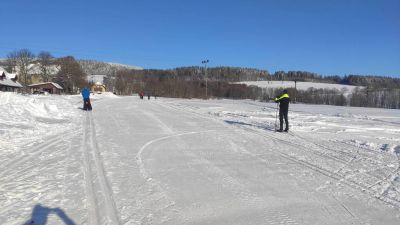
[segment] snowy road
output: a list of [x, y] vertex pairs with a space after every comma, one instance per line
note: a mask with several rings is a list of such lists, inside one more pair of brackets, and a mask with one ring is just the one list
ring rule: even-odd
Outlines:
[[[383, 111], [358, 112], [356, 108], [331, 108], [321, 111], [321, 107], [311, 106], [292, 106], [291, 117], [293, 132], [286, 134], [273, 133], [275, 117], [275, 105], [250, 101], [214, 100], [210, 101], [169, 99], [141, 100], [135, 97], [106, 98], [93, 101], [94, 112], [74, 111], [76, 118], [69, 121], [69, 128], [60, 135], [51, 136], [34, 146], [19, 148], [23, 156], [0, 154], [3, 161], [0, 172], [0, 224], [22, 224], [32, 218], [37, 220], [46, 219], [49, 224], [273, 224], [399, 224], [400, 220], [400, 151], [399, 130], [400, 116], [396, 111]], [[76, 104], [77, 100], [71, 99], [72, 104]]]

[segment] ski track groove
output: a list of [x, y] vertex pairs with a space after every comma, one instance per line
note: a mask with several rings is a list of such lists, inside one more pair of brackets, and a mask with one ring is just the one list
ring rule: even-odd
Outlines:
[[[85, 129], [82, 147], [84, 157], [83, 164], [85, 183], [85, 190], [88, 202], [87, 204], [88, 218], [91, 225], [103, 224], [116, 225], [121, 224], [119, 220], [118, 213], [113, 197], [112, 191], [107, 180], [98, 144], [96, 140], [96, 132], [92, 112], [86, 112], [85, 125]], [[94, 166], [89, 162], [94, 161]], [[98, 196], [94, 193], [99, 193], [99, 196]]]
[[[296, 158], [286, 153], [280, 151], [278, 148], [273, 151], [269, 150], [274, 153], [274, 152], [278, 151], [280, 156], [296, 163], [302, 166], [310, 169], [321, 174], [344, 184], [356, 190], [361, 191], [361, 193], [367, 193], [371, 197], [381, 201], [387, 204], [395, 207], [396, 209], [400, 210], [400, 200], [395, 199], [389, 196], [384, 197], [379, 193], [369, 188], [364, 184], [351, 180], [347, 180], [345, 176], [340, 175], [311, 163]], [[300, 146], [290, 142], [289, 143], [269, 134], [262, 133], [258, 130], [252, 129], [246, 127], [240, 126], [240, 128], [263, 137], [267, 137], [273, 139], [282, 143], [282, 144], [286, 144], [290, 145], [294, 147], [305, 147], [300, 145]], [[189, 110], [185, 110], [185, 111], [198, 116], [198, 117], [212, 119], [221, 122], [221, 121], [215, 118], [209, 117], [211, 116], [206, 116], [200, 113]], [[181, 108], [177, 106], [172, 106], [171, 103], [165, 103], [164, 106], [170, 108], [174, 109], [178, 111], [181, 111], [183, 107]], [[399, 165], [399, 171], [400, 169], [400, 163]]]
[[[308, 141], [316, 146], [327, 150], [333, 152], [339, 152], [348, 156], [352, 158], [363, 157], [364, 161], [369, 161], [378, 164], [380, 164], [378, 160], [374, 159], [374, 158], [369, 156], [365, 153], [358, 151], [361, 149], [358, 147], [352, 146], [350, 145], [351, 148], [355, 150], [357, 154], [351, 154], [354, 152], [350, 152], [346, 151], [337, 149], [337, 150], [332, 149], [322, 144], [317, 143], [313, 143], [309, 141]], [[370, 153], [376, 154], [380, 154], [378, 152], [368, 149]], [[302, 139], [303, 140], [307, 140], [297, 134], [296, 133], [295, 137]], [[365, 148], [363, 148], [363, 150], [368, 150]], [[341, 147], [340, 149], [342, 149]]]
[[89, 157], [89, 149], [87, 145], [87, 133], [89, 129], [89, 113], [87, 113], [85, 118], [83, 136], [81, 147], [81, 151], [83, 152], [83, 173], [85, 181], [85, 190], [87, 203], [86, 201], [86, 207], [88, 212], [88, 216], [89, 224], [92, 225], [96, 225], [100, 224], [98, 218], [99, 220], [99, 215], [98, 211], [99, 211], [95, 195], [94, 196], [95, 190], [93, 183], [93, 177], [90, 166]]
[[[378, 181], [370, 186], [371, 188], [385, 181], [391, 182], [393, 185], [393, 180], [389, 177], [391, 177], [399, 173], [400, 169], [400, 155], [398, 154], [396, 154], [396, 160], [398, 165], [396, 169], [393, 170], [390, 174], [383, 177], [379, 177], [375, 175], [370, 174], [370, 175], [375, 177], [380, 181]], [[374, 154], [384, 154], [364, 147], [356, 147], [348, 143], [344, 142], [340, 142], [338, 143], [344, 144], [351, 147], [352, 148], [360, 148]], [[375, 162], [377, 162], [377, 160], [375, 160], [371, 157], [364, 157], [368, 160]], [[371, 172], [387, 167], [382, 167], [380, 168], [376, 168], [369, 171], [366, 172]], [[400, 193], [399, 191], [398, 193]]]
[[[379, 165], [379, 161], [375, 160], [373, 157], [369, 157], [366, 153], [361, 153], [358, 148], [347, 143], [342, 143], [348, 145], [349, 145], [356, 150], [357, 154], [355, 155], [350, 152], [342, 150], [338, 150], [332, 149], [322, 144], [318, 143], [312, 142], [301, 136], [297, 134], [289, 133], [292, 136], [297, 138], [298, 140], [305, 141], [320, 148], [321, 150], [324, 149], [336, 153], [341, 153], [350, 157], [352, 157], [351, 160], [344, 164], [338, 171], [334, 172], [335, 174], [339, 174], [339, 172], [349, 166], [356, 160], [357, 156], [361, 156], [365, 159], [362, 161], [367, 161], [372, 162]], [[400, 159], [398, 155], [398, 161], [399, 167], [393, 171], [388, 175], [383, 177], [383, 178], [373, 174], [370, 174], [370, 172], [381, 169], [386, 167], [370, 170], [365, 173], [357, 173], [353, 170], [351, 175], [347, 175], [347, 177], [343, 176], [342, 175], [343, 179], [347, 180], [347, 178], [357, 176], [361, 174], [376, 178], [378, 181], [374, 184], [366, 188], [371, 189], [372, 187], [385, 181], [390, 182], [393, 186], [393, 180], [396, 176], [400, 170]], [[295, 144], [285, 140], [278, 138], [274, 137], [272, 138], [278, 139], [283, 142], [285, 142], [294, 147], [300, 147], [307, 148], [307, 145], [301, 145]], [[371, 153], [375, 154], [380, 153], [366, 148], [361, 148]], [[395, 190], [395, 192], [400, 193], [399, 191]], [[382, 193], [381, 195], [378, 197], [382, 197]], [[386, 188], [387, 190], [390, 186]]]
[[383, 190], [381, 192], [380, 196], [381, 198], [384, 195], [388, 196], [387, 195], [390, 188], [397, 193], [400, 193], [400, 191], [395, 188], [391, 188], [396, 185], [392, 182], [397, 178], [400, 177], [400, 154], [398, 153], [396, 153], [396, 154], [398, 161], [398, 166], [396, 170], [391, 174], [387, 177], [387, 180], [394, 186], [388, 186]]
[[[343, 169], [348, 168], [350, 167], [352, 163], [356, 160], [357, 156], [361, 155], [353, 155], [347, 152], [339, 151], [347, 154], [348, 155], [352, 157], [349, 161], [345, 161], [343, 162], [343, 166], [333, 173], [339, 174]], [[388, 181], [387, 177], [382, 178], [372, 174], [362, 173], [357, 173], [353, 171], [352, 170], [353, 173], [349, 175], [345, 175], [348, 177], [354, 177], [363, 174], [373, 177], [380, 181], [376, 182], [379, 183], [386, 180]], [[274, 137], [276, 139], [280, 140], [281, 142], [285, 142], [285, 143], [294, 147], [302, 147], [306, 152], [309, 146], [305, 145], [295, 144], [289, 141]], [[335, 150], [321, 144], [315, 143], [311, 143], [311, 142], [307, 140], [307, 142], [309, 142], [314, 145], [321, 148], [321, 149], [325, 149], [331, 151], [331, 152], [335, 152]], [[362, 156], [360, 157], [364, 157], [363, 161], [378, 162], [370, 157]], [[375, 168], [371, 170], [366, 172], [371, 172], [381, 168]], [[302, 139], [300, 140], [305, 140], [305, 138], [298, 137], [297, 135], [291, 135], [300, 138]], [[398, 171], [392, 171], [391, 174], [392, 174]], [[323, 154], [319, 154], [317, 155], [324, 156], [324, 154]], [[312, 150], [316, 151], [315, 149]]]
[[[354, 155], [347, 151], [336, 149], [332, 149], [326, 146], [319, 143], [312, 142], [301, 136], [300, 135], [289, 132], [288, 134], [293, 137], [302, 142], [305, 142], [309, 144], [300, 144], [296, 143], [296, 144], [290, 141], [278, 138], [274, 136], [275, 139], [279, 139], [283, 142], [287, 143], [287, 144], [297, 148], [300, 147], [306, 152], [310, 149], [313, 151], [313, 154], [321, 156], [325, 158], [328, 158], [335, 161], [340, 163], [344, 165], [336, 172], [339, 172], [349, 166], [354, 162], [357, 157], [364, 157], [365, 161], [369, 161], [379, 165], [378, 161], [371, 157], [366, 156], [366, 154], [360, 154], [359, 149], [352, 146], [352, 148], [355, 148], [358, 154]], [[347, 161], [346, 160], [331, 154], [325, 152], [321, 152], [317, 150], [323, 150], [323, 149], [327, 150], [335, 154], [338, 154], [347, 155], [345, 156], [351, 159]], [[265, 129], [263, 126], [256, 126], [256, 128], [260, 128]], [[312, 147], [310, 146], [316, 146], [317, 148], [318, 149]], [[376, 177], [377, 179], [381, 179], [380, 177]]]
[[[400, 201], [392, 198], [388, 196], [384, 198], [376, 193], [377, 192], [369, 188], [362, 183], [357, 182], [352, 180], [346, 179], [346, 177], [344, 176], [328, 170], [312, 163], [299, 159], [281, 151], [279, 149], [275, 149], [282, 157], [301, 165], [321, 174], [331, 178], [348, 186], [354, 189], [368, 194], [369, 196], [379, 200], [385, 203], [395, 207], [395, 208], [400, 209]], [[270, 138], [283, 144], [287, 144], [280, 139], [275, 137], [268, 134], [262, 134], [255, 130], [247, 128], [241, 127], [241, 128], [262, 136]]]
[[90, 145], [94, 159], [96, 172], [98, 176], [101, 190], [102, 190], [104, 199], [105, 201], [105, 205], [107, 216], [106, 216], [108, 220], [109, 224], [114, 225], [120, 224], [119, 218], [114, 199], [113, 198], [113, 194], [106, 176], [104, 166], [102, 162], [102, 158], [100, 154], [100, 150], [98, 144], [96, 140], [96, 133], [94, 121], [92, 116], [92, 112], [89, 112], [90, 123], [89, 121], [91, 137], [90, 135]]
[[[287, 133], [296, 138], [300, 141], [309, 143], [311, 145], [317, 146], [320, 150], [324, 149], [337, 154], [338, 153], [348, 156], [351, 160], [350, 162], [356, 160], [354, 159], [360, 156], [367, 160], [371, 162], [380, 162], [376, 160], [375, 160], [374, 156], [370, 157], [364, 152], [359, 152], [360, 148], [371, 153], [375, 155], [378, 154], [383, 154], [380, 152], [378, 152], [367, 148], [354, 146], [348, 143], [343, 142], [339, 142], [339, 143], [344, 144], [351, 147], [351, 148], [356, 150], [357, 155], [351, 154], [354, 152], [351, 152], [347, 151], [342, 149], [344, 148], [337, 149], [333, 149], [329, 147], [319, 143], [313, 142], [302, 136], [297, 133], [295, 134], [291, 132]], [[266, 106], [263, 108], [271, 108], [275, 110], [277, 109], [268, 106]], [[257, 104], [247, 103], [249, 104], [258, 106]], [[297, 112], [304, 112], [302, 111], [294, 111]], [[307, 144], [302, 146], [307, 147]], [[337, 159], [341, 160], [343, 159], [339, 158]], [[332, 156], [336, 158], [338, 157], [334, 156]]]
[[[390, 172], [390, 174], [383, 177], [380, 177], [376, 175], [370, 173], [374, 171], [386, 168], [384, 165], [384, 167], [376, 168], [369, 170], [361, 174], [364, 174], [368, 176], [376, 178], [378, 181], [373, 184], [367, 186], [367, 189], [371, 189], [379, 184], [380, 184], [386, 181], [393, 185], [393, 180], [399, 175], [400, 167], [400, 155], [396, 153], [397, 163], [398, 165], [396, 169]], [[353, 155], [350, 153], [342, 150], [339, 152], [343, 152], [353, 156], [353, 158], [347, 163], [337, 171], [333, 173], [339, 174], [339, 172], [352, 164], [359, 155], [365, 159], [362, 161], [369, 161], [375, 163], [379, 165], [378, 161], [374, 159], [371, 157], [366, 156], [366, 154], [364, 153], [359, 152], [359, 148], [356, 147], [349, 144], [350, 146], [351, 147], [357, 151], [357, 154]], [[296, 134], [292, 136], [294, 136], [302, 140], [305, 140], [310, 143], [333, 152], [335, 152], [335, 150], [328, 147], [324, 145], [317, 143], [313, 143], [300, 136]], [[352, 174], [347, 176], [347, 178], [354, 177], [360, 175], [360, 173], [354, 173]], [[371, 153], [375, 154], [380, 153], [366, 148], [361, 148], [367, 150]], [[386, 190], [388, 189], [392, 186], [389, 186], [384, 189]], [[398, 190], [394, 190], [395, 192], [400, 193]], [[380, 196], [382, 196], [385, 191], [384, 190]]]

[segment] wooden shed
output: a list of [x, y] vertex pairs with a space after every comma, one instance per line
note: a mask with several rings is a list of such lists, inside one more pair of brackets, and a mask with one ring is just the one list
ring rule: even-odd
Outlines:
[[47, 92], [51, 94], [62, 94], [60, 93], [64, 90], [63, 89], [59, 84], [52, 82], [46, 82], [44, 83], [40, 83], [28, 85], [28, 86], [31, 90], [31, 93], [42, 93]]

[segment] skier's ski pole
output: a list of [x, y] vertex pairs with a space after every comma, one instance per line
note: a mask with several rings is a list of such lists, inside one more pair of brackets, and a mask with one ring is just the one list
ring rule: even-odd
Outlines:
[[275, 132], [277, 129], [277, 119], [278, 115], [279, 103], [277, 103], [276, 117], [275, 124]]

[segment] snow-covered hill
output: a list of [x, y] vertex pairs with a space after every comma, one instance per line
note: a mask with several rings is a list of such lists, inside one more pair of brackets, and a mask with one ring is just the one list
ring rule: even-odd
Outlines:
[[[354, 89], [358, 87], [361, 88], [363, 87], [359, 86], [346, 85], [336, 84], [325, 83], [307, 82], [297, 82], [296, 86], [298, 90], [306, 90], [310, 88], [323, 89], [336, 89], [343, 92], [347, 94], [353, 92]], [[244, 82], [237, 82], [240, 83], [245, 84], [249, 86], [251, 85], [256, 86], [263, 88], [294, 88], [295, 86], [295, 82], [293, 81], [248, 81]]]
[[143, 68], [138, 66], [134, 66], [125, 64], [118, 63], [108, 62], [104, 62], [112, 66], [121, 67], [121, 68], [130, 69], [139, 70], [143, 70]]
[[276, 118], [276, 104], [244, 100], [210, 100], [153, 98], [149, 100], [141, 100], [137, 97], [118, 97], [110, 93], [92, 96], [93, 111], [89, 112], [80, 109], [82, 103], [81, 96], [28, 96], [0, 92], [0, 224], [10, 225], [27, 224], [311, 224], [398, 224], [400, 217], [400, 113], [396, 110], [292, 104], [289, 111], [290, 133], [274, 133]]
[[[142, 67], [123, 64], [117, 63], [107, 62], [103, 62], [92, 60], [77, 60], [86, 74], [90, 75], [95, 74], [102, 74], [107, 75], [115, 73], [117, 70], [128, 69], [140, 70], [144, 69]], [[30, 64], [29, 69], [29, 73], [32, 74], [39, 74], [41, 73], [40, 64], [38, 62]], [[57, 74], [60, 68], [56, 65], [50, 65], [49, 67], [48, 65], [48, 70], [49, 74], [53, 75]], [[0, 59], [0, 65], [7, 66], [6, 59]], [[18, 69], [17, 67], [17, 71], [18, 73]]]
[[106, 62], [102, 62], [91, 60], [78, 60], [78, 62], [81, 66], [85, 73], [89, 75], [96, 74], [111, 75], [115, 73], [116, 71], [126, 69], [142, 70], [143, 68], [136, 66], [132, 66], [123, 64]]

